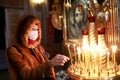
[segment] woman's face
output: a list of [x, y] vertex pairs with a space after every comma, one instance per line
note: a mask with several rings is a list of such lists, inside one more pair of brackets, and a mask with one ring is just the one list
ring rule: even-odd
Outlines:
[[[27, 46], [29, 48], [33, 48], [37, 46], [41, 41], [41, 30], [40, 21], [38, 20], [33, 20], [31, 24], [29, 26], [29, 28], [28, 28], [24, 37], [25, 39], [26, 40], [22, 42], [25, 44], [25, 46]], [[25, 42], [26, 43], [24, 43], [24, 42]]]
[[[37, 41], [38, 35], [38, 26], [35, 24], [33, 24], [30, 31], [28, 35], [28, 41], [33, 41], [33, 43], [36, 39]], [[33, 44], [32, 42], [31, 44]]]

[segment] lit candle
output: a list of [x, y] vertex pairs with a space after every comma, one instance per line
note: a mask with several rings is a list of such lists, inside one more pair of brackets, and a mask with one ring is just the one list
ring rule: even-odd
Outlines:
[[81, 54], [80, 47], [77, 47], [78, 59], [78, 63], [79, 65], [81, 61], [80, 56]]
[[114, 46], [110, 46], [112, 47], [112, 51], [113, 59], [114, 67], [116, 64], [116, 56], [115, 55], [117, 54], [115, 54], [117, 50], [117, 46], [113, 45]]
[[107, 65], [109, 69], [109, 56], [110, 54], [108, 50], [107, 51]]
[[69, 54], [71, 61], [70, 59], [72, 65], [72, 59], [70, 49], [70, 44], [66, 45], [68, 46], [68, 50]]
[[85, 60], [84, 62], [85, 57], [84, 54], [85, 56], [85, 51], [83, 47], [82, 52], [82, 65], [85, 66], [84, 63], [85, 65]]
[[74, 58], [75, 56], [75, 61], [76, 63], [77, 59], [76, 56], [77, 58], [76, 52], [76, 48], [75, 50], [76, 45], [74, 44], [73, 44], [74, 56], [75, 54]]
[[101, 73], [101, 59], [102, 61], [101, 56], [102, 56], [101, 53], [100, 51], [100, 65], [99, 69]]

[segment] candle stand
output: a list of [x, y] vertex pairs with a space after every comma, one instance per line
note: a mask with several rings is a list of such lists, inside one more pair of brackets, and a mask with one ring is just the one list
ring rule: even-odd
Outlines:
[[[98, 5], [97, 2], [98, 0], [87, 0], [89, 2], [88, 5], [88, 14], [89, 12], [88, 20], [89, 24], [87, 28], [82, 30], [81, 29], [82, 37], [79, 41], [72, 39], [74, 40], [70, 39], [66, 40], [67, 32], [67, 27], [70, 25], [67, 25], [67, 20], [66, 13], [70, 13], [66, 11], [75, 5], [68, 3], [72, 6], [66, 9], [64, 8], [65, 13], [64, 14], [65, 19], [63, 20], [65, 21], [64, 23], [65, 29], [64, 27], [65, 32], [64, 33], [65, 45], [67, 46], [70, 58], [70, 63], [72, 64], [68, 67], [67, 72], [67, 74], [74, 80], [120, 80], [120, 66], [117, 62], [117, 58], [116, 54], [120, 54], [118, 53], [120, 52], [118, 48], [120, 47], [119, 29], [118, 24], [118, 0], [106, 0], [106, 2], [104, 2], [104, 6]], [[102, 10], [99, 13], [94, 11], [95, 9], [93, 8], [98, 8], [98, 10]], [[105, 19], [106, 20], [102, 21], [104, 17]], [[102, 15], [104, 14], [105, 16]], [[97, 1], [95, 2], [93, 1]]]

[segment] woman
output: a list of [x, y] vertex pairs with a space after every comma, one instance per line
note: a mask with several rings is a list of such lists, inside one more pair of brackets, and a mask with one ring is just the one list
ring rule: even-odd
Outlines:
[[15, 39], [16, 37], [16, 43], [8, 48], [7, 47], [6, 53], [6, 57], [11, 80], [55, 80], [56, 78], [54, 71], [54, 66], [63, 66], [65, 62], [66, 62], [70, 59], [67, 56], [61, 55], [60, 54], [56, 55], [53, 59], [49, 60], [45, 57], [46, 54], [44, 50], [44, 49], [40, 43], [41, 41], [41, 24], [38, 18], [32, 15], [24, 15], [20, 20], [18, 24]]

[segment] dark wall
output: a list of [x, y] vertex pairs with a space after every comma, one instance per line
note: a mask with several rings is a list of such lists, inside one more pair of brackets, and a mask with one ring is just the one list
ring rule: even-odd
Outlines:
[[0, 7], [0, 50], [3, 49], [5, 49], [5, 9], [2, 7]]

